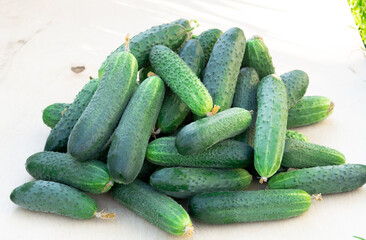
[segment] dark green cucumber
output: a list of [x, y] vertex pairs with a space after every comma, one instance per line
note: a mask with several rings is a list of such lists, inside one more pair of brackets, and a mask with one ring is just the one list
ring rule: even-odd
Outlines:
[[165, 166], [175, 166], [196, 167], [219, 168], [243, 168], [253, 164], [253, 149], [245, 143], [229, 139], [222, 141], [202, 152], [192, 155], [181, 155], [175, 147], [175, 137], [162, 137], [151, 142], [148, 146], [146, 154], [146, 159], [156, 165]]
[[308, 210], [311, 205], [311, 198], [309, 194], [304, 191], [296, 189], [291, 190], [287, 189], [282, 190], [268, 190], [248, 191], [204, 193], [193, 196], [189, 201], [189, 212], [192, 217], [202, 222], [213, 224], [223, 224], [243, 222], [253, 222], [260, 221], [279, 220], [299, 216]]
[[161, 45], [158, 45], [153, 47], [150, 53], [150, 62], [156, 74], [160, 76], [173, 92], [178, 95], [183, 102], [191, 109], [193, 113], [203, 117], [212, 110], [213, 106], [212, 99], [208, 91], [201, 81], [183, 60], [169, 48]]
[[117, 182], [127, 184], [133, 181], [137, 176], [142, 168], [149, 139], [162, 104], [165, 92], [165, 87], [163, 81], [157, 76], [151, 76], [142, 83], [140, 85], [128, 104], [116, 129], [112, 141], [108, 154], [108, 158], [107, 162], [108, 168], [113, 179]]
[[67, 147], [68, 152], [78, 160], [83, 161], [90, 159], [100, 152], [112, 134], [120, 119], [126, 105], [137, 87], [137, 63], [136, 59], [131, 53], [125, 52], [121, 52], [113, 56], [114, 62], [111, 58], [100, 81], [99, 87], [94, 94], [90, 102], [73, 128], [70, 135]]
[[48, 106], [43, 110], [42, 117], [44, 124], [51, 128], [51, 129], [55, 127], [55, 126], [60, 120], [62, 116], [64, 111], [66, 111], [70, 104], [64, 103], [55, 103]]
[[356, 164], [344, 164], [346, 165], [326, 166], [302, 169], [281, 173], [272, 177], [268, 183], [269, 189], [301, 189], [311, 194], [319, 194], [317, 193], [326, 194], [350, 191], [354, 190], [362, 186], [366, 183], [366, 165]]
[[272, 62], [272, 58], [269, 53], [268, 49], [263, 40], [264, 39], [259, 36], [256, 35], [246, 41], [246, 49], [243, 60], [242, 66], [245, 67], [251, 67], [255, 69], [258, 74], [259, 78], [261, 79], [266, 76], [275, 73], [275, 69]]
[[[292, 130], [286, 130], [286, 138], [289, 139], [294, 139], [305, 142], [309, 142], [309, 140], [307, 136], [299, 132]], [[285, 147], [286, 149], [286, 144]]]
[[257, 172], [262, 176], [261, 181], [265, 181], [270, 177], [276, 173], [280, 166], [285, 144], [285, 140], [287, 117], [288, 112], [287, 107], [287, 94], [285, 86], [282, 81], [281, 78], [274, 74], [266, 76], [262, 79], [258, 87], [257, 93], [258, 105], [258, 109], [256, 123], [254, 157], [254, 162]]
[[98, 194], [106, 192], [112, 187], [113, 183], [108, 171], [106, 164], [96, 160], [94, 160], [83, 162], [76, 161], [73, 157], [65, 153], [51, 152], [39, 152], [29, 157], [26, 162], [26, 169], [28, 173], [36, 179], [59, 182], [79, 189], [89, 193]]
[[228, 169], [192, 168], [174, 167], [176, 168], [164, 168], [153, 173], [150, 178], [150, 184], [156, 189], [169, 196], [177, 198], [187, 198], [199, 193], [223, 191], [232, 191], [243, 190], [247, 188], [251, 182], [252, 177], [245, 169]]
[[177, 50], [179, 51], [186, 43], [186, 42], [190, 40], [193, 34], [190, 22], [189, 20], [185, 19], [181, 18], [183, 19], [178, 19], [171, 22], [169, 23], [172, 24], [178, 24], [184, 27], [187, 31], [187, 35], [185, 39], [181, 45]]
[[209, 60], [211, 54], [215, 44], [219, 38], [223, 33], [221, 30], [217, 29], [210, 29], [203, 32], [199, 35], [198, 35], [196, 39], [198, 40], [204, 52], [205, 57], [204, 61], [204, 65], [206, 65]]
[[94, 199], [79, 190], [63, 184], [49, 181], [39, 180], [28, 182], [20, 186], [13, 190], [10, 196], [11, 201], [20, 206], [29, 210], [56, 214], [78, 219], [89, 219], [94, 217], [97, 212], [98, 206]]
[[[167, 92], [159, 115], [157, 124], [163, 133], [170, 133], [177, 129], [182, 123], [187, 116], [190, 111], [189, 107], [175, 94], [169, 90]], [[179, 55], [190, 68], [197, 76], [200, 76], [202, 70], [204, 58], [204, 54], [202, 49], [198, 41], [191, 39], [186, 43], [180, 51]]]
[[345, 156], [337, 150], [308, 142], [301, 141], [294, 139], [286, 139], [285, 147], [281, 165], [286, 167], [297, 168], [306, 168], [320, 166], [336, 165], [340, 165], [345, 163]]
[[150, 64], [149, 64], [140, 70], [139, 71], [139, 82], [141, 83], [146, 79], [148, 78], [148, 74], [151, 72], [153, 73], [154, 71]]
[[193, 232], [192, 224], [189, 216], [182, 206], [169, 197], [156, 191], [150, 186], [137, 179], [129, 185], [122, 185], [118, 184], [112, 188], [111, 192], [114, 199], [141, 217], [165, 231], [174, 235], [179, 235], [190, 236]]
[[[261, 177], [256, 170], [254, 166], [255, 165], [252, 165], [248, 167], [245, 169], [249, 171], [248, 172], [252, 175], [254, 179], [259, 178]], [[281, 166], [277, 171], [276, 174], [283, 172], [287, 172], [289, 168]]]
[[330, 115], [331, 115], [334, 109], [334, 104], [329, 98], [321, 96], [305, 96], [294, 106], [288, 111], [288, 116], [287, 127], [289, 128], [300, 127], [313, 124], [321, 121], [325, 119]]
[[62, 117], [55, 127], [52, 129], [47, 139], [44, 149], [46, 151], [54, 151], [65, 152], [67, 148], [67, 143], [71, 132], [76, 123], [88, 105], [98, 87], [99, 83], [99, 79], [92, 79], [87, 83], [79, 93], [74, 100], [70, 105], [64, 112]]
[[241, 108], [231, 108], [209, 117], [203, 118], [191, 123], [181, 129], [176, 138], [176, 147], [179, 153], [185, 155], [195, 154], [203, 151], [211, 147], [221, 141], [235, 136], [245, 131], [245, 129], [251, 124], [251, 115], [249, 111]]
[[244, 33], [240, 28], [231, 28], [221, 35], [215, 44], [206, 67], [204, 76], [202, 80], [212, 97], [214, 105], [220, 106], [220, 112], [231, 107], [234, 95], [238, 77], [241, 65], [245, 50], [245, 45], [246, 41]]
[[309, 82], [309, 78], [307, 74], [304, 71], [300, 70], [295, 70], [285, 73], [280, 76], [286, 87], [287, 91], [287, 99], [288, 109], [289, 109], [295, 105], [304, 95], [308, 87]]

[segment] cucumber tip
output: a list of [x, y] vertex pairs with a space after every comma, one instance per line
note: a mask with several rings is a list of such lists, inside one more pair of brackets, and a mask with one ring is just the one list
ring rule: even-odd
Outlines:
[[194, 228], [192, 224], [188, 224], [190, 225], [186, 226], [184, 231], [185, 231], [184, 235], [182, 236], [189, 238], [193, 235], [194, 231]]
[[268, 178], [266, 177], [261, 177], [259, 181], [260, 184], [264, 184], [262, 183], [267, 182]]

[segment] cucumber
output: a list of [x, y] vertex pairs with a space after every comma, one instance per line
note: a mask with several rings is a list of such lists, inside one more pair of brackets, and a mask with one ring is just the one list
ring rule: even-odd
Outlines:
[[121, 52], [113, 56], [114, 61], [110, 61], [100, 81], [99, 87], [94, 94], [89, 104], [84, 111], [72, 130], [69, 139], [67, 147], [68, 152], [79, 161], [85, 161], [91, 158], [101, 151], [103, 147], [107, 142], [113, 132], [119, 121], [126, 105], [137, 87], [136, 78], [137, 80], [137, 63], [136, 59], [131, 53], [125, 52]]
[[264, 42], [262, 37], [256, 35], [246, 41], [246, 49], [243, 60], [242, 66], [245, 67], [250, 67], [254, 68], [257, 72], [260, 79], [268, 75], [273, 74], [275, 73], [275, 69], [272, 62], [272, 58], [269, 53], [268, 49]]
[[96, 160], [94, 160], [83, 162], [76, 161], [73, 157], [65, 153], [51, 152], [39, 152], [29, 157], [26, 162], [26, 169], [29, 174], [36, 179], [59, 182], [79, 189], [83, 191], [95, 194], [98, 194], [106, 192], [110, 189], [113, 184], [113, 182], [109, 174], [106, 164]]
[[191, 30], [191, 25], [189, 20], [181, 18], [173, 21], [169, 23], [172, 24], [178, 24], [184, 27], [187, 31], [187, 35], [185, 39], [181, 45], [177, 50], [178, 51], [190, 40], [193, 34], [193, 32]]
[[165, 92], [165, 87], [163, 81], [157, 76], [151, 76], [142, 83], [140, 85], [128, 104], [115, 132], [108, 154], [107, 164], [111, 175], [114, 180], [119, 183], [127, 184], [133, 181], [137, 176], [142, 168], [149, 139], [161, 107]]
[[42, 117], [44, 124], [51, 128], [51, 129], [55, 127], [55, 126], [60, 120], [62, 116], [64, 111], [70, 106], [70, 104], [64, 103], [55, 103], [48, 106], [43, 110]]
[[274, 220], [279, 220], [293, 217], [301, 215], [309, 209], [311, 205], [311, 198], [309, 194], [304, 191], [295, 189], [291, 190], [287, 189], [282, 190], [269, 190], [247, 191], [227, 192], [205, 193], [194, 195], [189, 201], [188, 206], [190, 215], [194, 218], [202, 222], [213, 224], [223, 224], [243, 222], [250, 222]]
[[273, 176], [268, 183], [269, 189], [301, 189], [311, 194], [327, 194], [351, 191], [363, 186], [366, 182], [366, 165], [356, 164], [344, 164], [346, 165], [327, 166], [308, 168], [291, 171]]
[[212, 97], [214, 105], [220, 106], [220, 112], [231, 107], [234, 95], [241, 64], [244, 55], [246, 39], [243, 31], [239, 28], [231, 28], [221, 35], [215, 44], [206, 67], [204, 76], [202, 80]]
[[150, 178], [150, 184], [159, 191], [169, 196], [177, 198], [187, 198], [199, 193], [207, 192], [228, 191], [243, 190], [247, 188], [251, 182], [251, 176], [245, 169], [226, 169], [192, 168], [174, 167], [176, 168], [164, 168], [153, 173]]
[[189, 216], [182, 206], [169, 197], [156, 191], [150, 186], [137, 179], [130, 184], [124, 185], [118, 184], [111, 189], [112, 197], [117, 201], [141, 217], [165, 231], [171, 234], [181, 236], [181, 235], [188, 236], [193, 235], [193, 227]]
[[288, 109], [289, 109], [295, 105], [304, 95], [308, 87], [309, 82], [309, 78], [307, 74], [304, 71], [300, 70], [295, 70], [288, 72], [280, 76], [286, 87], [287, 91], [287, 101]]
[[204, 65], [204, 53], [202, 48], [200, 44], [197, 40], [193, 39], [191, 39], [185, 44], [179, 52], [179, 55], [190, 68], [198, 77], [201, 75]]
[[149, 64], [140, 70], [139, 71], [139, 82], [141, 83], [146, 79], [148, 78], [148, 74], [151, 72], [155, 72], [154, 71], [151, 65]]
[[251, 124], [251, 115], [249, 111], [241, 108], [231, 108], [216, 114], [210, 117], [203, 118], [191, 123], [181, 129], [176, 138], [176, 147], [179, 153], [183, 155], [189, 155], [201, 152], [209, 148], [219, 142], [226, 139], [231, 138], [245, 131], [245, 129]]
[[262, 178], [260, 182], [265, 181], [270, 177], [276, 173], [280, 166], [285, 144], [285, 140], [287, 117], [288, 112], [287, 109], [287, 94], [285, 86], [282, 81], [281, 78], [274, 74], [262, 78], [257, 90], [258, 108], [255, 137], [254, 158], [254, 162], [255, 168]]
[[[299, 132], [292, 130], [286, 130], [286, 139], [294, 139], [305, 142], [309, 142], [309, 140], [307, 136]], [[286, 144], [285, 147], [286, 149]]]
[[335, 105], [329, 98], [321, 96], [305, 96], [294, 106], [288, 111], [288, 116], [287, 127], [292, 128], [305, 126], [317, 123], [325, 119], [332, 114]]
[[253, 149], [245, 143], [229, 139], [222, 141], [202, 152], [192, 155], [180, 155], [175, 146], [176, 137], [162, 137], [151, 142], [148, 146], [146, 154], [146, 159], [154, 164], [162, 166], [175, 166], [196, 167], [219, 168], [243, 168], [253, 164]]
[[[252, 175], [255, 180], [255, 178], [259, 178], [261, 177], [255, 169], [254, 165], [252, 165], [248, 167], [245, 169], [249, 171], [248, 172]], [[277, 174], [283, 172], [287, 172], [289, 168], [281, 166], [280, 167], [275, 174]]]
[[203, 32], [199, 35], [196, 38], [202, 47], [205, 57], [204, 62], [204, 66], [206, 65], [209, 60], [211, 54], [215, 44], [219, 38], [223, 33], [221, 30], [217, 29], [210, 29]]
[[212, 99], [208, 91], [198, 77], [197, 77], [183, 60], [169, 48], [161, 45], [158, 45], [153, 47], [150, 53], [150, 62], [155, 71], [155, 73], [159, 75], [174, 93], [178, 95], [183, 102], [191, 109], [193, 113], [203, 117], [212, 110], [213, 106]]

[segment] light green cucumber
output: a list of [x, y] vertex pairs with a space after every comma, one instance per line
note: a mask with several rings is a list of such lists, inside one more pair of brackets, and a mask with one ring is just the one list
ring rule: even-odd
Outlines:
[[299, 132], [292, 130], [286, 130], [286, 138], [289, 139], [294, 139], [305, 142], [309, 142], [309, 140], [307, 136]]
[[55, 103], [48, 106], [43, 110], [42, 117], [44, 124], [51, 128], [51, 129], [55, 127], [55, 126], [60, 120], [64, 112], [65, 111], [66, 111], [70, 104], [64, 103]]
[[204, 61], [204, 65], [206, 65], [209, 60], [211, 54], [215, 44], [219, 38], [223, 33], [221, 30], [217, 29], [210, 29], [203, 32], [199, 35], [198, 35], [196, 39], [198, 40], [204, 52], [205, 57]]
[[300, 70], [295, 70], [285, 73], [280, 76], [286, 87], [287, 91], [287, 99], [288, 109], [289, 109], [295, 105], [304, 95], [308, 87], [309, 82], [309, 78], [307, 74], [304, 71]]

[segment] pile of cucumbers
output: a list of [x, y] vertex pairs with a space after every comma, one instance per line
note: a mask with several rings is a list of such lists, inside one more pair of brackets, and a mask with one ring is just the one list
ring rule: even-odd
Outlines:
[[[189, 236], [193, 233], [191, 217], [199, 221], [214, 224], [276, 220], [298, 216], [310, 208], [313, 194], [326, 194], [350, 191], [360, 187], [366, 183], [366, 166], [358, 164], [345, 164], [345, 156], [337, 150], [311, 143], [305, 135], [287, 128], [301, 127], [319, 122], [327, 118], [334, 111], [334, 103], [324, 96], [304, 96], [309, 83], [308, 75], [303, 70], [294, 70], [277, 76], [268, 49], [260, 36], [254, 36], [247, 40], [242, 29], [235, 27], [223, 32], [218, 29], [210, 29], [197, 36], [192, 34], [192, 21], [180, 19], [173, 22], [153, 27], [129, 39], [109, 55], [100, 68], [97, 77], [90, 80], [71, 103], [56, 103], [49, 106], [43, 111], [43, 122], [52, 129], [45, 144], [44, 150], [29, 157], [26, 162], [26, 171], [36, 179], [14, 189], [10, 196], [14, 203], [31, 210], [58, 214], [78, 219], [103, 218], [112, 218], [114, 214], [99, 211], [95, 200], [86, 193], [99, 194], [110, 192], [114, 199], [140, 216], [168, 233]], [[253, 180], [261, 183], [268, 182], [268, 190], [245, 191]], [[173, 199], [189, 199], [185, 209]]]

